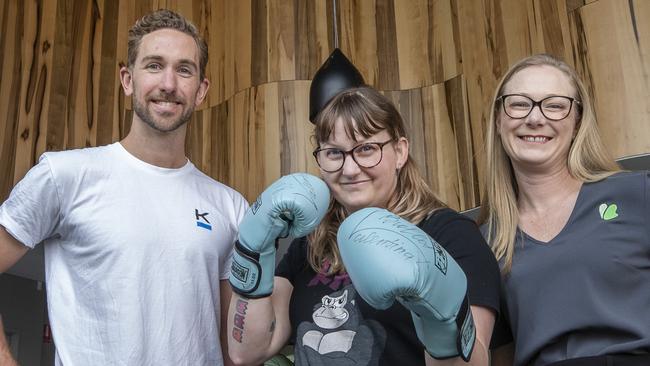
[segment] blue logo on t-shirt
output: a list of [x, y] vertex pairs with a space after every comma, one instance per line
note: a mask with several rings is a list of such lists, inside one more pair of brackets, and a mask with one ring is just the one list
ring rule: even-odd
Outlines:
[[196, 221], [197, 226], [208, 230], [211, 230], [212, 228], [209, 221], [206, 216], [210, 214], [207, 212], [203, 213], [199, 213], [198, 209], [195, 209], [195, 214], [197, 222]]

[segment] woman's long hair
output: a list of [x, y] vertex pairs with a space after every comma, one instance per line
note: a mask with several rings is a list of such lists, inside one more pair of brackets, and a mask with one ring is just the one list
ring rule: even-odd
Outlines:
[[[405, 126], [402, 117], [392, 103], [382, 94], [370, 87], [360, 87], [347, 90], [339, 94], [320, 112], [315, 121], [315, 140], [319, 145], [328, 140], [333, 132], [338, 119], [345, 121], [345, 133], [354, 141], [357, 134], [367, 138], [385, 129], [395, 142], [402, 137], [407, 138]], [[397, 186], [387, 203], [387, 209], [410, 222], [417, 224], [434, 210], [445, 206], [431, 190], [417, 168], [409, 153], [406, 163], [397, 173]], [[310, 247], [308, 260], [310, 265], [315, 271], [330, 275], [345, 272], [340, 255], [336, 237], [339, 226], [349, 213], [339, 202], [332, 198], [327, 213], [317, 228], [308, 238]]]
[[584, 84], [573, 69], [563, 61], [546, 54], [538, 54], [523, 59], [511, 67], [501, 80], [492, 99], [492, 106], [486, 138], [486, 185], [484, 190], [481, 213], [478, 222], [482, 224], [487, 223], [488, 241], [497, 259], [502, 262], [502, 271], [505, 275], [511, 269], [518, 223], [519, 219], [517, 202], [518, 188], [511, 162], [503, 147], [500, 135], [496, 131], [496, 124], [501, 104], [500, 100], [504, 87], [514, 74], [526, 68], [545, 65], [556, 68], [569, 78], [577, 93], [574, 97], [581, 103], [573, 105], [577, 109], [576, 134], [569, 151], [567, 162], [569, 174], [574, 178], [584, 182], [592, 182], [601, 180], [617, 172], [619, 168], [606, 149], [599, 134], [593, 105]]

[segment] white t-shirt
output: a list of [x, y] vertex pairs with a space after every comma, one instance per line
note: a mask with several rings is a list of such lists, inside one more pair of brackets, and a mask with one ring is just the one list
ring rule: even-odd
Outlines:
[[249, 205], [238, 192], [204, 175], [190, 162], [178, 169], [166, 169], [147, 164], [128, 153], [119, 142], [107, 146], [43, 154], [40, 160], [16, 186], [8, 199], [0, 208], [0, 223], [15, 239], [32, 248], [41, 241], [45, 246], [45, 268], [49, 315], [57, 353], [56, 365], [219, 365], [223, 363], [219, 336], [220, 322], [219, 281], [228, 279], [233, 245], [237, 236], [238, 225]]

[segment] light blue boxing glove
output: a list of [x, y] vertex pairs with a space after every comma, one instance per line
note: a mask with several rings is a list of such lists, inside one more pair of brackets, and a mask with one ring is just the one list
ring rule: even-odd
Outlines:
[[292, 236], [299, 237], [306, 235], [316, 228], [323, 217], [329, 205], [329, 189], [322, 180], [312, 175], [301, 173], [297, 173], [282, 177], [267, 188], [245, 214], [239, 226], [238, 240], [235, 244], [235, 250], [231, 267], [230, 280], [233, 291], [248, 298], [258, 298], [268, 296], [272, 293], [275, 264], [276, 240], [280, 237]]
[[384, 209], [366, 208], [351, 214], [340, 226], [337, 236], [341, 256], [347, 271], [357, 291], [366, 302], [376, 309], [387, 309], [396, 300], [410, 310], [418, 338], [432, 357], [439, 359], [461, 356], [466, 362], [470, 358], [476, 336], [473, 321], [467, 299], [467, 281], [464, 272], [442, 247], [417, 226]]

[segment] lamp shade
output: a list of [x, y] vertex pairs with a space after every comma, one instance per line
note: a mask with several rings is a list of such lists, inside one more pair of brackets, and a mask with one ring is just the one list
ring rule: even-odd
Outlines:
[[342, 52], [339, 48], [336, 48], [314, 75], [310, 88], [310, 101], [309, 120], [314, 123], [317, 115], [338, 93], [351, 88], [365, 85], [365, 82], [361, 74], [346, 56]]

